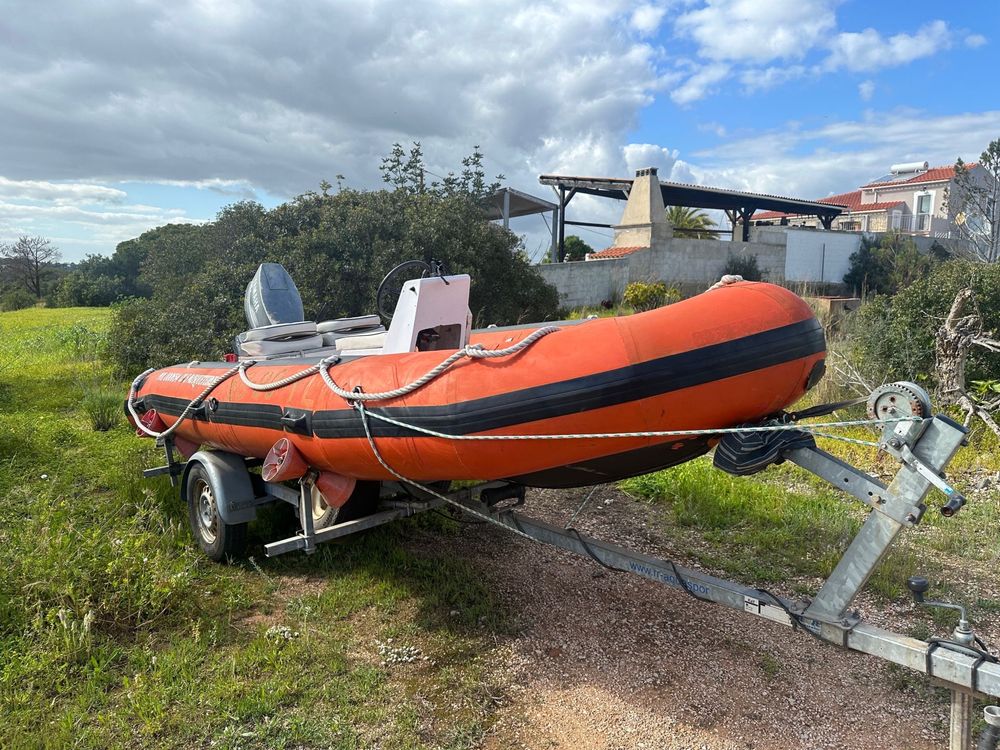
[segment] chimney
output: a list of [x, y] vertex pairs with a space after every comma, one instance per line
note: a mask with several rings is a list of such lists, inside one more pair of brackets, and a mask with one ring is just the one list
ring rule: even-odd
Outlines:
[[656, 168], [651, 167], [637, 170], [620, 223], [615, 226], [614, 246], [619, 247], [631, 246], [652, 247], [660, 241], [667, 241], [672, 234], [671, 228], [666, 220], [664, 205]]

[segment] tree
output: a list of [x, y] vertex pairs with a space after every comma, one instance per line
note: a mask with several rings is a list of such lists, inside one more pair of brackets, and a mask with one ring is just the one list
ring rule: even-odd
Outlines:
[[968, 286], [960, 290], [953, 301], [944, 324], [937, 333], [935, 344], [935, 366], [939, 401], [948, 404], [956, 404], [966, 411], [966, 427], [974, 415], [978, 416], [995, 434], [1000, 435], [1000, 427], [992, 415], [1000, 406], [1000, 400], [997, 396], [997, 381], [980, 381], [986, 398], [978, 398], [966, 390], [966, 365], [969, 354], [973, 346], [979, 346], [992, 353], [1000, 353], [1000, 343], [991, 333], [984, 331], [983, 320], [976, 303], [975, 292]]
[[587, 254], [594, 252], [593, 248], [579, 237], [574, 235], [565, 237], [564, 244], [564, 255], [562, 260], [567, 261], [581, 261], [585, 260]]
[[0, 257], [4, 258], [14, 274], [29, 292], [35, 295], [36, 299], [41, 299], [43, 292], [43, 282], [53, 264], [61, 258], [61, 252], [47, 240], [41, 237], [20, 236], [14, 244], [0, 246]]
[[946, 201], [948, 210], [958, 234], [967, 241], [975, 258], [985, 262], [995, 262], [1000, 260], [1000, 138], [990, 143], [980, 157], [978, 165], [968, 165], [959, 158], [954, 167], [953, 187], [947, 192]]
[[878, 241], [862, 238], [859, 249], [849, 257], [849, 269], [843, 280], [845, 284], [851, 286], [856, 294], [863, 296], [870, 294], [895, 294], [919, 279], [925, 278], [937, 263], [945, 257], [939, 250], [927, 254], [920, 252], [912, 238], [897, 232], [884, 234]]
[[246, 284], [261, 261], [282, 262], [296, 282], [308, 319], [319, 320], [369, 313], [375, 309], [375, 290], [386, 273], [401, 261], [416, 258], [442, 260], [450, 272], [471, 275], [470, 305], [476, 326], [554, 319], [558, 310], [558, 296], [531, 265], [516, 235], [487, 220], [478, 195], [487, 188], [475, 155], [463, 162], [463, 171], [448, 185], [422, 183], [422, 156], [400, 156], [410, 169], [390, 167], [392, 190], [362, 191], [349, 189], [306, 193], [269, 211], [254, 203], [239, 203], [222, 210], [214, 223], [163, 227], [144, 234], [137, 241], [145, 250], [139, 280], [152, 290], [152, 299], [131, 299], [115, 306], [107, 351], [120, 374], [133, 374], [147, 367], [218, 356], [231, 349], [233, 336], [247, 327], [242, 312]]
[[740, 276], [746, 281], [761, 281], [763, 276], [759, 266], [757, 256], [752, 254], [736, 254], [730, 253], [724, 266], [721, 273], [722, 276], [731, 275]]
[[413, 142], [408, 154], [400, 143], [394, 143], [389, 156], [383, 158], [380, 167], [383, 181], [393, 186], [396, 190], [412, 194], [428, 193], [441, 197], [461, 196], [477, 200], [493, 194], [500, 188], [504, 175], [499, 173], [493, 182], [487, 183], [483, 164], [484, 156], [478, 145], [474, 146], [473, 153], [462, 159], [462, 171], [457, 175], [451, 170], [443, 177], [427, 182], [427, 176], [436, 176], [426, 168], [420, 142]]
[[709, 217], [704, 211], [697, 209], [681, 206], [671, 206], [666, 209], [666, 218], [676, 231], [678, 229], [683, 230], [683, 236], [699, 239], [717, 239], [716, 234], [706, 231], [716, 226], [716, 222]]
[[[849, 338], [858, 367], [868, 380], [876, 383], [909, 380], [931, 387], [940, 385], [943, 397], [954, 391], [951, 385], [958, 378], [945, 377], [942, 383], [936, 379], [945, 371], [935, 365], [936, 346], [942, 325], [950, 318], [955, 322], [974, 311], [982, 323], [976, 323], [974, 338], [994, 338], [993, 334], [982, 334], [978, 332], [1000, 331], [1000, 264], [988, 264], [967, 260], [953, 260], [936, 264], [925, 278], [918, 279], [894, 295], [877, 295], [859, 309], [852, 322]], [[1000, 380], [1000, 356], [978, 344], [968, 349], [964, 369], [970, 383]], [[955, 308], [954, 303], [964, 289], [971, 289], [974, 296]]]

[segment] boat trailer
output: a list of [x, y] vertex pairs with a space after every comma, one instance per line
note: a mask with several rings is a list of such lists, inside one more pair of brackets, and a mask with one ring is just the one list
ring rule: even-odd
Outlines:
[[[198, 451], [185, 463], [175, 461], [170, 437], [159, 441], [167, 453], [167, 465], [144, 472], [145, 476], [168, 474], [173, 484], [197, 463], [207, 469], [220, 524], [245, 524], [261, 505], [283, 501], [295, 507], [302, 528], [293, 536], [264, 545], [268, 557], [299, 550], [312, 554], [319, 544], [447, 505], [530, 539], [584, 556], [607, 568], [630, 573], [682, 591], [702, 601], [711, 602], [796, 629], [835, 646], [871, 655], [923, 674], [951, 690], [950, 750], [972, 750], [972, 706], [976, 697], [1000, 698], [1000, 665], [971, 628], [963, 606], [924, 599], [929, 587], [926, 577], [914, 576], [906, 582], [917, 603], [960, 610], [959, 624], [948, 637], [919, 640], [866, 623], [850, 606], [902, 531], [919, 523], [927, 509], [925, 501], [933, 489], [946, 497], [939, 511], [948, 518], [960, 510], [966, 499], [945, 480], [943, 472], [959, 448], [967, 444], [967, 429], [944, 415], [930, 416], [930, 403], [923, 391], [912, 384], [894, 384], [878, 389], [869, 400], [869, 416], [919, 415], [925, 419], [884, 419], [878, 447], [899, 461], [899, 469], [888, 485], [815, 446], [790, 448], [775, 458], [790, 461], [871, 508], [867, 518], [827, 580], [810, 600], [795, 601], [587, 536], [525, 515], [521, 510], [526, 488], [505, 482], [489, 482], [445, 493], [414, 483], [383, 483], [376, 512], [321, 528], [314, 528], [312, 506], [314, 474], [310, 473], [298, 480], [298, 488], [263, 481], [249, 469], [261, 462], [218, 451]], [[986, 707], [986, 726], [977, 748], [996, 748], [1000, 737], [1000, 707]]]

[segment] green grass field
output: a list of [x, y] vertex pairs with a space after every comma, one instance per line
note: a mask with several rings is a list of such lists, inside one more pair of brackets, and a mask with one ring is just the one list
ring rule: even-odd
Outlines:
[[[340, 544], [322, 546], [316, 555], [263, 559], [260, 537], [252, 539], [251, 560], [230, 566], [213, 565], [194, 548], [179, 493], [165, 480], [142, 480], [140, 471], [159, 462], [152, 441], [136, 439], [120, 414], [127, 383], [114, 382], [99, 357], [108, 311], [89, 309], [35, 309], [0, 314], [0, 697], [0, 748], [216, 747], [459, 748], [476, 746], [492, 723], [502, 685], [490, 685], [496, 642], [512, 633], [511, 617], [486, 588], [481, 571], [450, 553], [440, 539], [458, 533], [456, 525], [432, 515], [391, 525]], [[753, 478], [730, 478], [699, 458], [677, 468], [622, 483], [626, 492], [648, 503], [655, 527], [693, 560], [743, 582], [767, 585], [783, 582], [805, 595], [827, 574], [864, 518], [864, 508], [793, 466], [779, 466]], [[976, 593], [996, 568], [999, 494], [996, 489], [978, 493], [958, 517], [944, 520], [932, 505], [920, 527], [905, 534], [870, 585], [882, 600], [903, 599], [905, 577], [917, 572], [932, 575], [936, 594], [974, 603], [973, 616], [1000, 610], [1000, 602]], [[998, 442], [979, 430], [953, 465], [961, 489], [1000, 467]], [[823, 446], [878, 474], [895, 468], [866, 448], [826, 441]], [[414, 663], [385, 663], [387, 649], [404, 654], [409, 646], [420, 650]], [[947, 627], [948, 616], [927, 614], [921, 635]], [[859, 427], [851, 435], [872, 439]]]
[[[423, 552], [412, 540], [455, 533], [450, 523], [431, 517], [374, 532], [345, 544], [325, 546], [311, 558], [260, 559], [233, 566], [213, 565], [194, 550], [180, 498], [167, 482], [142, 480], [140, 470], [158, 461], [151, 441], [136, 439], [119, 414], [127, 384], [112, 381], [97, 356], [107, 320], [106, 309], [35, 309], [0, 314], [0, 603], [0, 748], [216, 747], [221, 748], [360, 747], [470, 747], [489, 725], [494, 704], [482, 653], [509, 625], [474, 571], [444, 552]], [[378, 645], [392, 638], [392, 648], [414, 646], [422, 656], [414, 663], [385, 666]], [[93, 430], [94, 404], [113, 398], [117, 406], [110, 431]]]

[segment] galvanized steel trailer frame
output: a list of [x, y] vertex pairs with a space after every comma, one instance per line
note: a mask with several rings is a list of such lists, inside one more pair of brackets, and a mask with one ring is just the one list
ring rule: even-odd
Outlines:
[[[943, 415], [926, 420], [885, 425], [880, 447], [901, 461], [899, 469], [889, 486], [817, 447], [799, 448], [783, 453], [783, 457], [871, 507], [871, 512], [828, 579], [810, 601], [794, 601], [775, 597], [761, 590], [580, 534], [575, 530], [534, 519], [515, 509], [522, 504], [524, 488], [501, 482], [490, 482], [441, 495], [416, 489], [382, 500], [375, 514], [320, 529], [313, 528], [308, 477], [300, 482], [299, 492], [281, 484], [266, 484], [267, 495], [255, 499], [253, 504], [282, 501], [298, 506], [302, 529], [297, 535], [265, 545], [268, 557], [299, 550], [311, 553], [321, 543], [446, 505], [458, 506], [539, 542], [591, 558], [602, 565], [678, 589], [701, 599], [790, 627], [806, 629], [817, 638], [837, 646], [873, 656], [930, 676], [952, 690], [950, 750], [971, 750], [971, 711], [974, 696], [1000, 697], [1000, 663], [947, 639], [918, 640], [871, 625], [849, 608], [901, 531], [919, 523], [927, 508], [924, 500], [935, 486], [949, 498], [941, 511], [950, 516], [960, 508], [965, 500], [944, 481], [944, 469], [966, 440], [966, 429]], [[165, 468], [147, 474], [180, 472]]]

